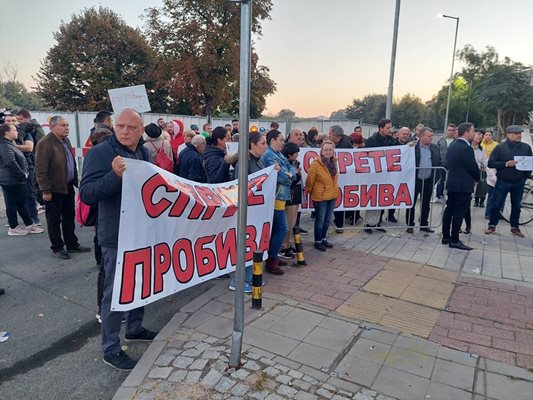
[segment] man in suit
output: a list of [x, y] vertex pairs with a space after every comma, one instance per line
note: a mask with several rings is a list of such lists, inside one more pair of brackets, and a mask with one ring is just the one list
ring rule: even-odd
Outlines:
[[471, 250], [472, 248], [462, 243], [459, 239], [459, 232], [461, 224], [467, 210], [470, 205], [470, 199], [474, 189], [474, 184], [480, 180], [480, 173], [471, 144], [475, 134], [474, 125], [471, 123], [461, 123], [458, 128], [458, 137], [454, 142], [450, 144], [447, 151], [446, 158], [448, 169], [448, 178], [446, 187], [448, 192], [446, 206], [443, 217], [442, 232], [443, 236], [442, 240], [442, 244], [448, 244], [450, 248], [454, 248], [464, 250]]
[[440, 155], [438, 146], [432, 143], [433, 137], [433, 130], [427, 127], [422, 127], [418, 135], [419, 139], [415, 147], [416, 172], [415, 191], [413, 203], [413, 207], [407, 210], [406, 217], [407, 233], [413, 233], [414, 220], [417, 197], [420, 195], [421, 207], [420, 226], [420, 230], [429, 233], [434, 233], [433, 229], [429, 228], [428, 220], [430, 208], [430, 201], [433, 189], [433, 185], [435, 180], [435, 169], [431, 169], [440, 165]]

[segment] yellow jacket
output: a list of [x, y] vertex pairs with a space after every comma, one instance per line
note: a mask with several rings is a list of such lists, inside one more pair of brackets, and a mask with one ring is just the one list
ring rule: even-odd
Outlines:
[[485, 140], [482, 140], [481, 145], [483, 149], [487, 155], [487, 157], [490, 157], [491, 154], [494, 149], [498, 144], [499, 143], [494, 140], [489, 144], [490, 143], [485, 142]]
[[320, 157], [312, 162], [308, 171], [305, 185], [308, 193], [310, 193], [312, 201], [325, 201], [335, 199], [337, 199], [338, 193], [338, 167], [335, 177], [332, 177], [329, 171], [322, 161]]

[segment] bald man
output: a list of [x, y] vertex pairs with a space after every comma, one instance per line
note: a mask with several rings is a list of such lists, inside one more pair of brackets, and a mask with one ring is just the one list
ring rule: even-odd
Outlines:
[[[136, 361], [130, 358], [121, 348], [119, 335], [121, 326], [122, 312], [110, 312], [117, 257], [118, 237], [120, 218], [122, 183], [122, 177], [126, 168], [124, 159], [128, 158], [147, 161], [151, 161], [148, 151], [140, 142], [144, 129], [143, 121], [139, 113], [131, 109], [125, 109], [118, 115], [115, 126], [115, 133], [107, 140], [90, 150], [85, 160], [82, 179], [80, 186], [80, 195], [83, 202], [92, 206], [98, 205], [98, 218], [97, 231], [98, 241], [102, 249], [102, 264], [105, 272], [103, 294], [101, 309], [102, 333], [102, 347], [105, 363], [119, 370], [130, 371], [136, 366]], [[127, 313], [125, 341], [152, 341], [157, 334], [142, 327], [144, 308], [140, 307]]]

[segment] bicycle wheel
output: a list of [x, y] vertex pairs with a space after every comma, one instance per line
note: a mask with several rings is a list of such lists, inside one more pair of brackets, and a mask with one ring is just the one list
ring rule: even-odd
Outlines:
[[[530, 223], [533, 219], [533, 185], [531, 180], [528, 180], [524, 188], [524, 191], [521, 203], [521, 211], [519, 221], [519, 225], [524, 225]], [[507, 196], [503, 209], [500, 214], [502, 219], [503, 219], [507, 222], [510, 222], [511, 205], [510, 200], [510, 196]]]

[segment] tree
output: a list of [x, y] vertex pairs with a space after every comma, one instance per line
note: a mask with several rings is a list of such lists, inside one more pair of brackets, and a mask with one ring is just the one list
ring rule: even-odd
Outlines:
[[110, 102], [108, 98], [108, 89], [140, 84], [145, 84], [154, 111], [165, 111], [160, 109], [164, 103], [154, 90], [154, 69], [156, 62], [156, 57], [139, 30], [130, 27], [115, 13], [109, 9], [101, 7], [98, 10], [94, 8], [85, 9], [80, 15], [74, 15], [69, 23], [62, 23], [58, 32], [54, 32], [54, 39], [58, 42], [48, 52], [37, 75], [37, 93], [55, 108], [62, 110], [76, 110], [81, 109], [94, 111], [102, 109], [110, 109]]
[[283, 109], [281, 110], [280, 110], [276, 117], [276, 119], [280, 120], [291, 121], [295, 119], [296, 115], [297, 114], [293, 111], [289, 109]]
[[[164, 0], [162, 7], [154, 7], [147, 10], [147, 20], [145, 31], [151, 45], [159, 55], [161, 62], [158, 68], [158, 74], [164, 78], [161, 82], [169, 91], [170, 98], [186, 100], [195, 114], [209, 115], [230, 111], [235, 112], [239, 86], [239, 64], [240, 10], [239, 5], [225, 0]], [[267, 68], [258, 64], [258, 56], [253, 52], [251, 74], [251, 112], [255, 115], [260, 115], [265, 106], [265, 97], [275, 92], [275, 84], [269, 77]], [[252, 30], [257, 36], [261, 36], [261, 21], [269, 17], [272, 6], [272, 0], [255, 0], [253, 7]]]
[[497, 126], [500, 138], [503, 138], [506, 126], [513, 124], [522, 124], [528, 119], [530, 110], [533, 110], [533, 88], [530, 84], [528, 75], [527, 74], [528, 68], [520, 63], [513, 62], [506, 57], [504, 63], [492, 65], [481, 79], [479, 83], [479, 90], [477, 94], [479, 101], [483, 103], [486, 110], [497, 115]]
[[354, 99], [351, 105], [348, 105], [345, 112], [348, 119], [358, 119], [369, 124], [377, 124], [379, 120], [385, 117], [387, 96], [386, 95], [373, 94], [365, 96], [363, 99]]
[[395, 126], [404, 126], [414, 128], [419, 123], [427, 124], [428, 110], [420, 98], [408, 93], [392, 106], [392, 119]]
[[26, 108], [32, 110], [41, 109], [45, 108], [44, 101], [34, 93], [28, 91], [24, 85], [16, 79], [18, 72], [17, 67], [11, 63], [7, 63], [2, 69], [0, 73], [0, 108], [6, 108], [10, 109], [21, 108]]
[[341, 110], [334, 111], [331, 113], [329, 119], [332, 120], [342, 120], [347, 118], [346, 115], [346, 110], [344, 109], [339, 109]]

